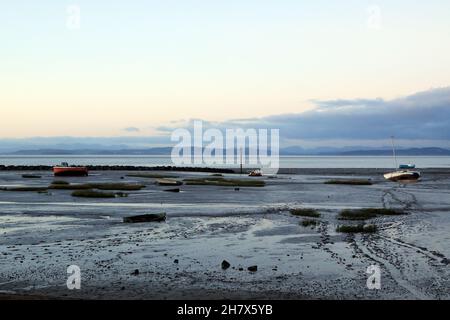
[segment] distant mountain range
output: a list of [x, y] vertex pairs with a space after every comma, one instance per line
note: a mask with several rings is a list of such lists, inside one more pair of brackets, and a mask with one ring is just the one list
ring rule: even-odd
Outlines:
[[157, 147], [159, 148], [137, 149], [124, 149], [110, 150], [98, 149], [100, 150], [92, 149], [45, 149], [23, 150], [7, 153], [2, 154], [15, 155], [170, 155], [172, 148], [170, 147]]
[[[424, 156], [428, 155], [433, 156], [450, 156], [450, 150], [436, 147], [430, 147], [426, 148], [416, 148], [400, 149], [396, 150], [396, 154], [400, 156]], [[392, 155], [392, 150], [382, 149], [384, 150], [360, 150], [348, 151], [339, 153], [339, 155], [358, 156], [387, 156]]]
[[[42, 149], [22, 150], [1, 154], [5, 155], [29, 155], [33, 156], [42, 155], [101, 155], [105, 156], [110, 155], [171, 155], [172, 147], [155, 147], [157, 148], [137, 149], [98, 150], [92, 149]], [[352, 156], [388, 156], [392, 155], [392, 150], [388, 148], [382, 149], [370, 149], [356, 148], [352, 150], [351, 147], [341, 148], [327, 148], [305, 149], [298, 147], [289, 147], [280, 149], [280, 155], [288, 155], [292, 156], [299, 155], [307, 155]], [[450, 156], [450, 150], [437, 147], [428, 147], [424, 148], [400, 148], [396, 150], [397, 155], [412, 156]]]

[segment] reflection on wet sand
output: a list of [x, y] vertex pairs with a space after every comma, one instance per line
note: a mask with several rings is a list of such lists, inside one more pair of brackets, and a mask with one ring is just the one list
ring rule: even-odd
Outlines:
[[[350, 179], [370, 179], [371, 185], [325, 184], [330, 180], [349, 179], [348, 172], [321, 169], [308, 174], [278, 175], [276, 179], [263, 178], [265, 187], [240, 187], [238, 191], [231, 187], [216, 185], [180, 185], [181, 193], [166, 192], [150, 178], [126, 176], [126, 172], [97, 172], [88, 178], [66, 178], [69, 183], [137, 183], [146, 185], [144, 189], [127, 191], [128, 197], [101, 198], [73, 198], [70, 190], [49, 189], [48, 193], [12, 191], [0, 191], [0, 267], [0, 295], [28, 295], [34, 297], [119, 298], [257, 298], [432, 298], [448, 299], [450, 290], [449, 258], [450, 204], [450, 171], [424, 172], [423, 180], [413, 184], [399, 184], [385, 181], [377, 170], [354, 171]], [[40, 186], [50, 184], [54, 177], [43, 174], [41, 179], [24, 179], [21, 172], [0, 172], [0, 186]], [[380, 210], [373, 216], [362, 216], [363, 220], [342, 220], [342, 209], [391, 208], [405, 211], [405, 215], [389, 215]], [[82, 290], [68, 291], [65, 286], [67, 265], [78, 264], [83, 273]], [[367, 290], [365, 269], [372, 264], [381, 266], [383, 290]], [[167, 212], [166, 222], [126, 224], [122, 222], [124, 217], [157, 212]], [[376, 233], [345, 233], [336, 231], [339, 225], [376, 225]], [[182, 172], [178, 179], [197, 179], [208, 174]], [[314, 216], [303, 217], [301, 208], [314, 209]], [[231, 265], [225, 270], [220, 266], [224, 259]], [[257, 271], [251, 272], [246, 269], [257, 265]]]

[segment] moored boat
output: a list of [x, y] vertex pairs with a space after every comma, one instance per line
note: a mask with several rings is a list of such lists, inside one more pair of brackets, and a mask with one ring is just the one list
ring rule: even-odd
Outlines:
[[395, 149], [394, 141], [394, 137], [391, 137], [392, 144], [393, 156], [395, 164], [395, 168], [399, 168], [402, 170], [398, 170], [384, 174], [384, 178], [391, 181], [416, 181], [421, 178], [421, 173], [418, 171], [409, 170], [415, 168], [415, 165], [411, 164], [400, 164], [400, 166], [397, 165], [397, 159]]
[[262, 171], [258, 169], [256, 170], [252, 170], [249, 174], [249, 176], [253, 177], [262, 176]]
[[418, 180], [421, 176], [420, 172], [418, 171], [404, 170], [400, 170], [398, 171], [392, 172], [384, 174], [384, 178], [391, 181], [413, 181]]
[[88, 176], [88, 171], [87, 167], [83, 166], [70, 166], [66, 163], [64, 161], [61, 165], [55, 166], [53, 168], [53, 172], [55, 176]]

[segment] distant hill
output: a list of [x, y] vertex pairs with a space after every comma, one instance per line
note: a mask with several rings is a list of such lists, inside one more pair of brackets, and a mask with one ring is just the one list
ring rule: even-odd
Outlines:
[[[172, 147], [156, 147], [158, 148], [136, 149], [98, 150], [94, 149], [45, 149], [21, 150], [9, 153], [3, 153], [10, 155], [66, 155], [146, 155], [171, 155]], [[341, 149], [329, 147], [312, 149], [304, 149], [300, 147], [288, 147], [280, 149], [280, 155], [288, 155], [293, 156], [298, 155], [302, 155], [355, 156], [388, 156], [392, 155], [392, 149], [357, 149], [351, 150], [351, 147], [346, 147]], [[424, 148], [401, 148], [397, 149], [397, 155], [412, 156], [450, 156], [450, 150], [436, 147], [428, 147]]]
[[[405, 156], [450, 156], [450, 150], [436, 147], [429, 147], [427, 148], [418, 148], [400, 149], [396, 150], [396, 154], [400, 156], [404, 155]], [[338, 153], [338, 155], [349, 156], [388, 156], [392, 155], [392, 150], [386, 149], [380, 150], [359, 150], [347, 151]]]
[[170, 155], [172, 148], [170, 147], [157, 147], [159, 148], [139, 149], [121, 149], [113, 150], [79, 149], [45, 149], [25, 150], [21, 150], [13, 152], [7, 154], [14, 155]]

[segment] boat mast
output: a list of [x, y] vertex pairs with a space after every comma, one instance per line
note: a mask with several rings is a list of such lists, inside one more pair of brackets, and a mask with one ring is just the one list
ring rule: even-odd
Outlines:
[[242, 146], [240, 149], [240, 173], [242, 176], [243, 171], [242, 156]]
[[394, 136], [391, 136], [391, 140], [392, 144], [393, 156], [396, 170], [398, 167], [398, 165], [396, 155], [394, 141]]

